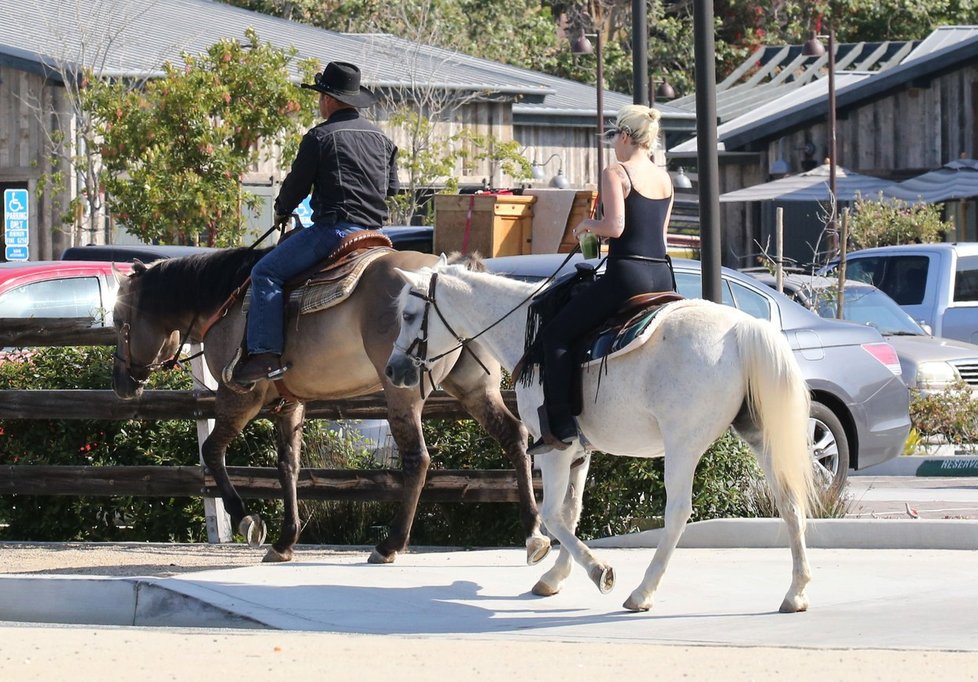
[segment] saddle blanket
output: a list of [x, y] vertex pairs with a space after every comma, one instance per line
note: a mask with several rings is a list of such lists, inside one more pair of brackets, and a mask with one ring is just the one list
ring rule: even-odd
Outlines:
[[[290, 311], [298, 310], [301, 316], [330, 308], [344, 301], [351, 295], [368, 265], [380, 256], [390, 253], [390, 249], [376, 248], [367, 251], [359, 257], [349, 273], [336, 280], [321, 281], [310, 279], [290, 290], [286, 309]], [[244, 295], [242, 313], [246, 314], [250, 305], [250, 285]]]
[[639, 348], [649, 340], [659, 325], [661, 314], [667, 310], [672, 311], [691, 306], [702, 305], [704, 301], [696, 299], [684, 299], [663, 304], [641, 311], [622, 325], [599, 331], [582, 358], [582, 367], [586, 369], [593, 363], [604, 362]]

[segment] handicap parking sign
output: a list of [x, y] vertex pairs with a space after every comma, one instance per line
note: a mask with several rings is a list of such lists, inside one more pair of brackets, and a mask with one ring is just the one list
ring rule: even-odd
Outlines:
[[310, 197], [307, 196], [298, 206], [293, 213], [297, 214], [303, 226], [307, 227], [312, 224], [312, 211], [310, 201]]
[[4, 216], [4, 230], [5, 256], [6, 260], [29, 260], [29, 216], [28, 191], [24, 189], [5, 189], [3, 198]]

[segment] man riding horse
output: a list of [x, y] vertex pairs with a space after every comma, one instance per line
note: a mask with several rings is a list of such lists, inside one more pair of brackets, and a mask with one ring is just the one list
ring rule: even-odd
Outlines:
[[301, 86], [320, 92], [319, 111], [326, 120], [308, 131], [301, 141], [297, 156], [275, 202], [276, 225], [284, 224], [301, 201], [312, 191], [313, 224], [282, 242], [256, 263], [251, 273], [251, 295], [246, 334], [247, 354], [234, 368], [231, 380], [245, 388], [260, 380], [280, 378], [288, 369], [281, 361], [284, 344], [284, 283], [327, 258], [346, 235], [359, 230], [380, 228], [388, 216], [386, 199], [399, 191], [396, 157], [398, 149], [377, 127], [360, 116], [358, 109], [372, 105], [376, 100], [375, 94], [360, 85], [360, 71], [354, 64], [331, 61], [312, 83]]

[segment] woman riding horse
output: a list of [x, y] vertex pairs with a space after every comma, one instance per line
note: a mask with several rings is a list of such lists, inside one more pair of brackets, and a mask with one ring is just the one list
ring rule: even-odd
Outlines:
[[666, 252], [666, 233], [673, 202], [673, 187], [668, 173], [654, 164], [649, 156], [658, 136], [660, 115], [657, 110], [639, 105], [627, 105], [619, 111], [615, 126], [608, 131], [613, 142], [617, 161], [604, 170], [601, 179], [601, 194], [604, 213], [601, 219], [585, 219], [573, 229], [574, 237], [589, 233], [610, 239], [608, 262], [604, 275], [575, 298], [541, 331], [544, 355], [543, 374], [545, 418], [541, 437], [528, 449], [531, 456], [554, 449], [563, 450], [578, 437], [578, 429], [572, 414], [571, 402], [574, 358], [572, 351], [575, 342], [617, 311], [632, 296], [642, 293], [674, 290], [673, 276]]

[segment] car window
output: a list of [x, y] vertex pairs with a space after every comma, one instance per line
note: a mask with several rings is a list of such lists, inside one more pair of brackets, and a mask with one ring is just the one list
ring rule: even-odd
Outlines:
[[883, 291], [900, 305], [920, 305], [923, 301], [929, 265], [929, 257], [921, 255], [903, 255], [880, 257], [872, 256], [848, 260], [846, 268], [846, 279], [866, 282], [872, 284]]
[[769, 299], [757, 292], [737, 282], [730, 282], [729, 285], [732, 289], [736, 307], [755, 318], [771, 320], [771, 307]]
[[[699, 273], [681, 272], [676, 272], [675, 275], [677, 286], [677, 290], [684, 298], [703, 298], [702, 291], [702, 281]], [[732, 307], [736, 307], [732, 296], [729, 290], [729, 285], [725, 278], [721, 283], [721, 291], [722, 303]]]
[[953, 298], [954, 302], [974, 302], [978, 301], [978, 256], [970, 256], [958, 258], [956, 267]]
[[[922, 328], [894, 301], [878, 290], [865, 287], [847, 287], [843, 309], [843, 315], [845, 320], [874, 327], [884, 335], [926, 335]], [[824, 318], [831, 319], [835, 318], [837, 310], [837, 295], [821, 290], [819, 295], [813, 296], [812, 300], [819, 315]]]
[[101, 318], [102, 304], [98, 278], [94, 277], [77, 277], [43, 281], [25, 284], [0, 295], [0, 317], [15, 318], [47, 317], [54, 318]]

